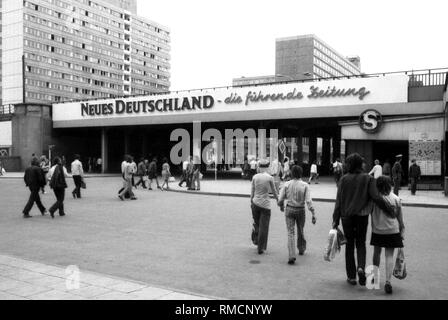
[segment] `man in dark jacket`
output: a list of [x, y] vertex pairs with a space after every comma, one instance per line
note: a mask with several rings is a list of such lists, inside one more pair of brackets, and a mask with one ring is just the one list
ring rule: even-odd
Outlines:
[[42, 215], [46, 215], [45, 214], [47, 210], [43, 205], [40, 198], [39, 194], [39, 190], [46, 185], [45, 175], [42, 169], [39, 165], [39, 162], [37, 158], [33, 158], [30, 166], [25, 170], [24, 179], [26, 186], [30, 189], [31, 193], [28, 201], [23, 211], [24, 218], [31, 218], [29, 213], [35, 202], [38, 207]]
[[411, 194], [414, 195], [416, 194], [417, 184], [417, 183], [421, 176], [421, 172], [420, 168], [417, 164], [415, 159], [411, 160], [412, 164], [409, 169], [409, 175], [411, 186]]
[[[366, 261], [366, 236], [369, 218], [369, 203], [372, 201], [390, 216], [395, 216], [393, 207], [379, 195], [374, 178], [362, 171], [363, 158], [359, 154], [355, 153], [347, 157], [346, 162], [348, 173], [341, 178], [339, 182], [335, 206], [333, 216], [333, 228], [337, 228], [341, 219], [345, 236], [347, 240], [345, 255], [347, 280], [351, 285], [356, 285], [356, 274], [358, 272], [359, 284], [363, 286], [366, 284], [365, 269]], [[356, 243], [357, 259], [357, 268], [354, 255], [355, 245]]]
[[152, 183], [153, 179], [155, 179], [157, 188], [160, 189], [162, 189], [161, 188], [158, 181], [157, 174], [157, 159], [155, 156], [152, 161], [149, 165], [148, 171], [149, 185], [149, 190], [152, 190]]
[[393, 167], [392, 168], [392, 177], [394, 185], [394, 194], [398, 196], [399, 194], [403, 172], [401, 164], [402, 156], [401, 154], [400, 154], [396, 156], [396, 161]]

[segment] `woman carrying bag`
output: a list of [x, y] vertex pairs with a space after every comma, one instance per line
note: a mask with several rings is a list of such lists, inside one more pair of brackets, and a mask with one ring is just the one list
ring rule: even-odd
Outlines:
[[59, 210], [59, 216], [65, 216], [64, 207], [65, 189], [67, 188], [67, 184], [65, 179], [68, 175], [65, 170], [59, 157], [54, 158], [54, 166], [50, 170], [51, 175], [50, 182], [50, 186], [53, 190], [56, 197], [56, 201], [53, 205], [49, 210], [51, 217], [54, 218], [55, 211]]

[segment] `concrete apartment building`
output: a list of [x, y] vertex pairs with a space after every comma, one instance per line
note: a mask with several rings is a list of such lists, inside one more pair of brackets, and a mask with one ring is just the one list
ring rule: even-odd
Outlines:
[[242, 77], [233, 79], [233, 86], [249, 85], [296, 80], [306, 80], [324, 78], [359, 75], [361, 74], [360, 63], [359, 56], [345, 57], [332, 48], [316, 36], [311, 34], [292, 37], [280, 38], [276, 39], [276, 50], [275, 75], [248, 77]]
[[[101, 98], [124, 95], [145, 94], [152, 92], [165, 91], [169, 90], [170, 48], [170, 38], [168, 29], [147, 19], [135, 15], [135, 1], [125, 1], [81, 0], [73, 1], [51, 0], [4, 0], [2, 7], [2, 36], [3, 40], [2, 71], [2, 104], [29, 102], [46, 104], [76, 99]], [[113, 4], [124, 5], [124, 9]]]
[[11, 112], [11, 108], [6, 106], [22, 103], [51, 105], [53, 103], [73, 100], [107, 98], [123, 96], [148, 94], [168, 91], [170, 86], [170, 33], [169, 29], [155, 22], [136, 15], [137, 9], [135, 0], [1, 0], [1, 38], [2, 42], [1, 69], [1, 100], [3, 119], [0, 123], [0, 147], [5, 148], [13, 142], [7, 140], [10, 124], [5, 123], [6, 113]]

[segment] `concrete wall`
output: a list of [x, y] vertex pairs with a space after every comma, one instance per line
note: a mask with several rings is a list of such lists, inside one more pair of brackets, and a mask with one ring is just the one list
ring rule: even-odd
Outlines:
[[33, 153], [39, 156], [48, 152], [48, 146], [53, 143], [51, 134], [52, 130], [52, 123], [50, 115], [50, 110], [51, 106], [39, 105], [32, 105], [20, 104], [15, 106], [15, 113], [12, 119], [12, 156], [21, 156], [21, 171], [28, 166]]
[[384, 122], [378, 133], [371, 134], [364, 131], [356, 124], [341, 127], [341, 134], [343, 140], [373, 140], [377, 141], [400, 140], [408, 141], [410, 132], [436, 132], [440, 134], [439, 139], [444, 141], [443, 117], [439, 118], [412, 120], [389, 122]]
[[19, 157], [0, 157], [0, 160], [2, 164], [2, 167], [5, 169], [6, 173], [11, 172], [17, 172], [22, 171], [21, 164], [21, 158]]
[[441, 85], [440, 86], [436, 86], [414, 87], [410, 87], [408, 90], [408, 101], [410, 102], [427, 101], [442, 101], [444, 96], [444, 87], [445, 86]]
[[0, 147], [6, 147], [11, 146], [12, 142], [12, 140], [11, 133], [12, 135], [11, 126], [11, 121], [0, 121]]

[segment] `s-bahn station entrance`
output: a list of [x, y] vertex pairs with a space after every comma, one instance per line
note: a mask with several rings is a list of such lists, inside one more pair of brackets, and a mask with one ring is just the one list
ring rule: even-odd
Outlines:
[[[265, 132], [267, 138], [275, 138], [280, 162], [285, 156], [303, 165], [306, 175], [310, 164], [316, 160], [321, 175], [330, 174], [331, 163], [337, 158], [344, 160], [345, 155], [358, 151], [366, 160], [366, 170], [370, 170], [376, 158], [383, 164], [388, 159], [392, 165], [397, 154], [403, 154], [402, 164], [406, 178], [409, 161], [415, 158], [421, 167], [427, 188], [441, 188], [446, 166], [445, 136], [447, 131], [446, 118], [446, 83], [441, 83], [436, 86], [413, 86], [416, 82], [405, 74], [380, 75], [317, 81], [293, 81], [263, 85], [204, 89], [113, 99], [69, 102], [56, 104], [52, 106], [16, 105], [12, 123], [13, 140], [12, 155], [21, 157], [22, 168], [26, 166], [32, 153], [47, 153], [50, 148], [53, 155], [64, 155], [68, 163], [72, 160], [74, 154], [81, 154], [84, 161], [101, 158], [102, 162], [101, 172], [118, 172], [124, 154], [132, 154], [135, 158], [170, 157], [172, 150], [180, 141], [179, 132], [187, 132], [191, 140], [188, 149], [191, 155], [201, 155], [202, 149], [219, 133], [224, 139], [227, 131], [241, 129], [244, 134], [252, 129], [258, 137]], [[223, 148], [223, 157], [229, 156], [230, 151]], [[271, 129], [277, 129], [277, 136], [272, 136]], [[172, 163], [172, 168], [180, 167], [180, 163]], [[247, 147], [244, 151], [246, 157], [250, 155]], [[32, 123], [33, 130], [25, 129]]]

